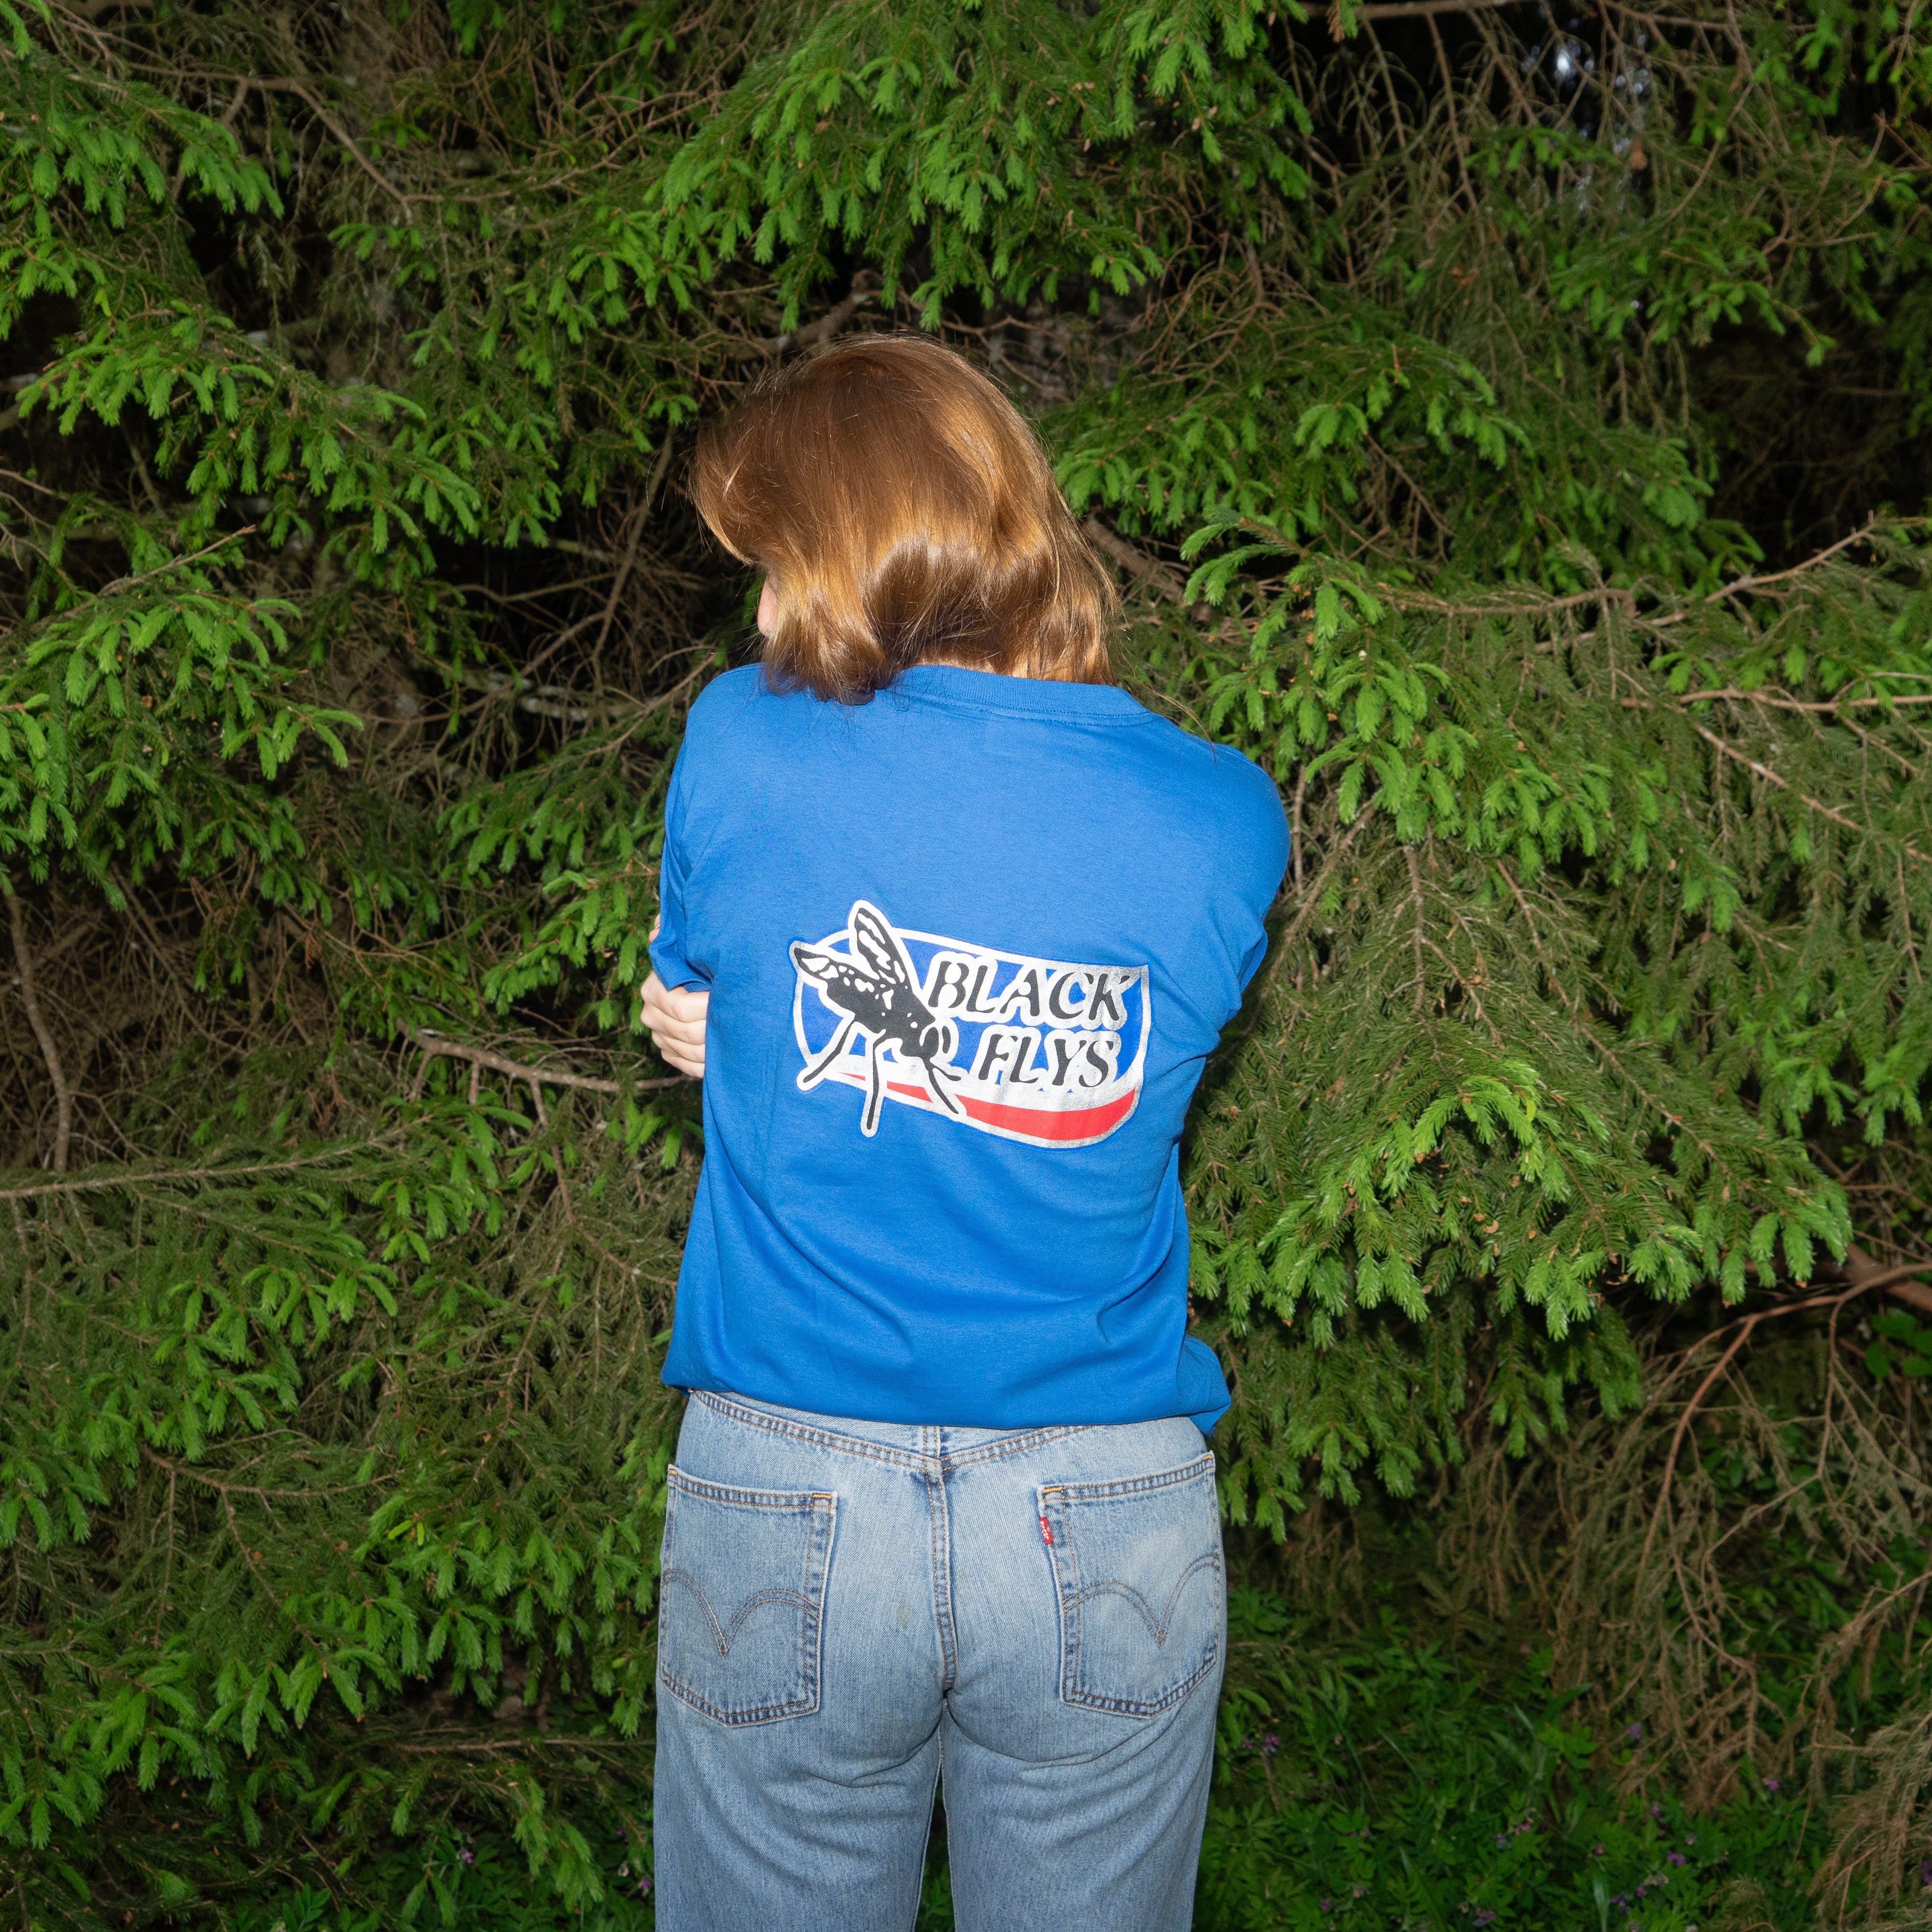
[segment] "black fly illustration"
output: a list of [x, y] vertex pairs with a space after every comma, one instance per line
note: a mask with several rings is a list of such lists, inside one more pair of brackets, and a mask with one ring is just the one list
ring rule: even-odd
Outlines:
[[828, 1048], [796, 1078], [799, 1090], [808, 1092], [829, 1074], [845, 1053], [855, 1030], [868, 1041], [868, 1090], [861, 1130], [868, 1138], [875, 1133], [885, 1089], [881, 1052], [890, 1044], [902, 1058], [920, 1062], [933, 1100], [956, 1116], [960, 1111], [945, 1084], [965, 1078], [948, 1063], [958, 1040], [954, 1025], [939, 1021], [919, 996], [910, 962], [891, 925], [878, 910], [862, 900], [854, 902], [848, 919], [852, 956], [842, 957], [794, 941], [789, 951], [796, 968], [819, 988], [826, 1001], [844, 1017]]

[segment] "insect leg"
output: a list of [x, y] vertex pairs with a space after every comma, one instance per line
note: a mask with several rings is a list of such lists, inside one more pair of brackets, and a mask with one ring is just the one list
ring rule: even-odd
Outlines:
[[847, 1017], [826, 1052], [797, 1077], [796, 1085], [800, 1091], [808, 1091], [824, 1078], [831, 1068], [845, 1052], [857, 1022], [855, 1017]]
[[[925, 1068], [928, 1089], [935, 1100], [956, 1117], [960, 1114], [960, 1108], [946, 1089], [946, 1081], [943, 1076], [953, 1070], [936, 1066], [930, 1060], [922, 1063]], [[955, 1074], [953, 1078], [962, 1077]]]
[[868, 1096], [862, 1123], [862, 1132], [868, 1138], [875, 1135], [883, 1099], [884, 1088], [884, 1072], [881, 1057], [884, 1044], [883, 1036], [873, 1039], [870, 1044], [868, 1063]]

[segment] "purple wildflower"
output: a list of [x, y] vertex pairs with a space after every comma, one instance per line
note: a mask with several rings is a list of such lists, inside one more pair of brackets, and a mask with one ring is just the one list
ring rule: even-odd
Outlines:
[[456, 1855], [458, 1861], [466, 1866], [474, 1865], [474, 1852], [469, 1846], [464, 1846], [458, 1850]]
[[1932, 1888], [1932, 1857], [1928, 1857], [1922, 1860], [1919, 1874], [1922, 1886]]
[[1270, 1733], [1264, 1736], [1262, 1742], [1262, 1749], [1264, 1754], [1270, 1757], [1280, 1750], [1280, 1741], [1277, 1734]]
[[1780, 1790], [1780, 1781], [1775, 1776], [1766, 1778], [1762, 1781], [1764, 1790], [1774, 1793]]
[[638, 1885], [638, 1896], [642, 1897], [647, 1896], [652, 1889], [652, 1882], [650, 1876], [640, 1876]]
[[1473, 1924], [1478, 1927], [1485, 1927], [1493, 1923], [1498, 1915], [1493, 1910], [1485, 1908], [1478, 1910], [1474, 1916]]
[[1603, 1844], [1598, 1844], [1592, 1847], [1591, 1856], [1600, 1857], [1607, 1856], [1606, 1848]]
[[1643, 1727], [1641, 1722], [1634, 1722], [1627, 1727], [1624, 1736], [1628, 1741], [1634, 1742], [1641, 1741], [1643, 1736]]
[[1672, 1851], [1667, 1854], [1667, 1863], [1679, 1866], [1684, 1865], [1688, 1862], [1685, 1856], [1681, 1852]]

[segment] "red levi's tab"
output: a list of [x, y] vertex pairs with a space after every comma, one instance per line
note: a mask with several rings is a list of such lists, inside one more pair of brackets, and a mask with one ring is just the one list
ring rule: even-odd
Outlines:
[[1042, 1533], [1043, 1542], [1050, 1547], [1053, 1543], [1053, 1538], [1048, 1520], [1044, 1515], [1039, 1518], [1040, 1527]]

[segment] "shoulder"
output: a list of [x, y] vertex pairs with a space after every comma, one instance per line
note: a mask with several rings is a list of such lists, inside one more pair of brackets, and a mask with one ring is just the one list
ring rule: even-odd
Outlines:
[[1274, 779], [1258, 764], [1233, 747], [1210, 742], [1168, 721], [1150, 716], [1156, 730], [1149, 735], [1162, 754], [1184, 772], [1191, 784], [1211, 801], [1218, 814], [1232, 814], [1257, 829], [1286, 822], [1279, 790]]
[[765, 681], [762, 666], [755, 663], [730, 669], [712, 680], [694, 700], [686, 718], [679, 760], [688, 782], [701, 774], [755, 769], [773, 758], [789, 755], [802, 731], [808, 732], [813, 714], [825, 708], [808, 692], [775, 692]]
[[1286, 866], [1289, 836], [1280, 789], [1269, 773], [1238, 749], [1209, 741], [1165, 721], [1156, 721], [1161, 754], [1174, 766], [1211, 830], [1216, 854], [1216, 872], [1235, 886], [1242, 896], [1264, 907], [1273, 899]]
[[782, 702], [765, 686], [761, 665], [754, 663], [728, 670], [708, 683], [692, 704], [688, 716], [685, 734], [686, 745], [726, 740], [743, 728], [757, 715]]

